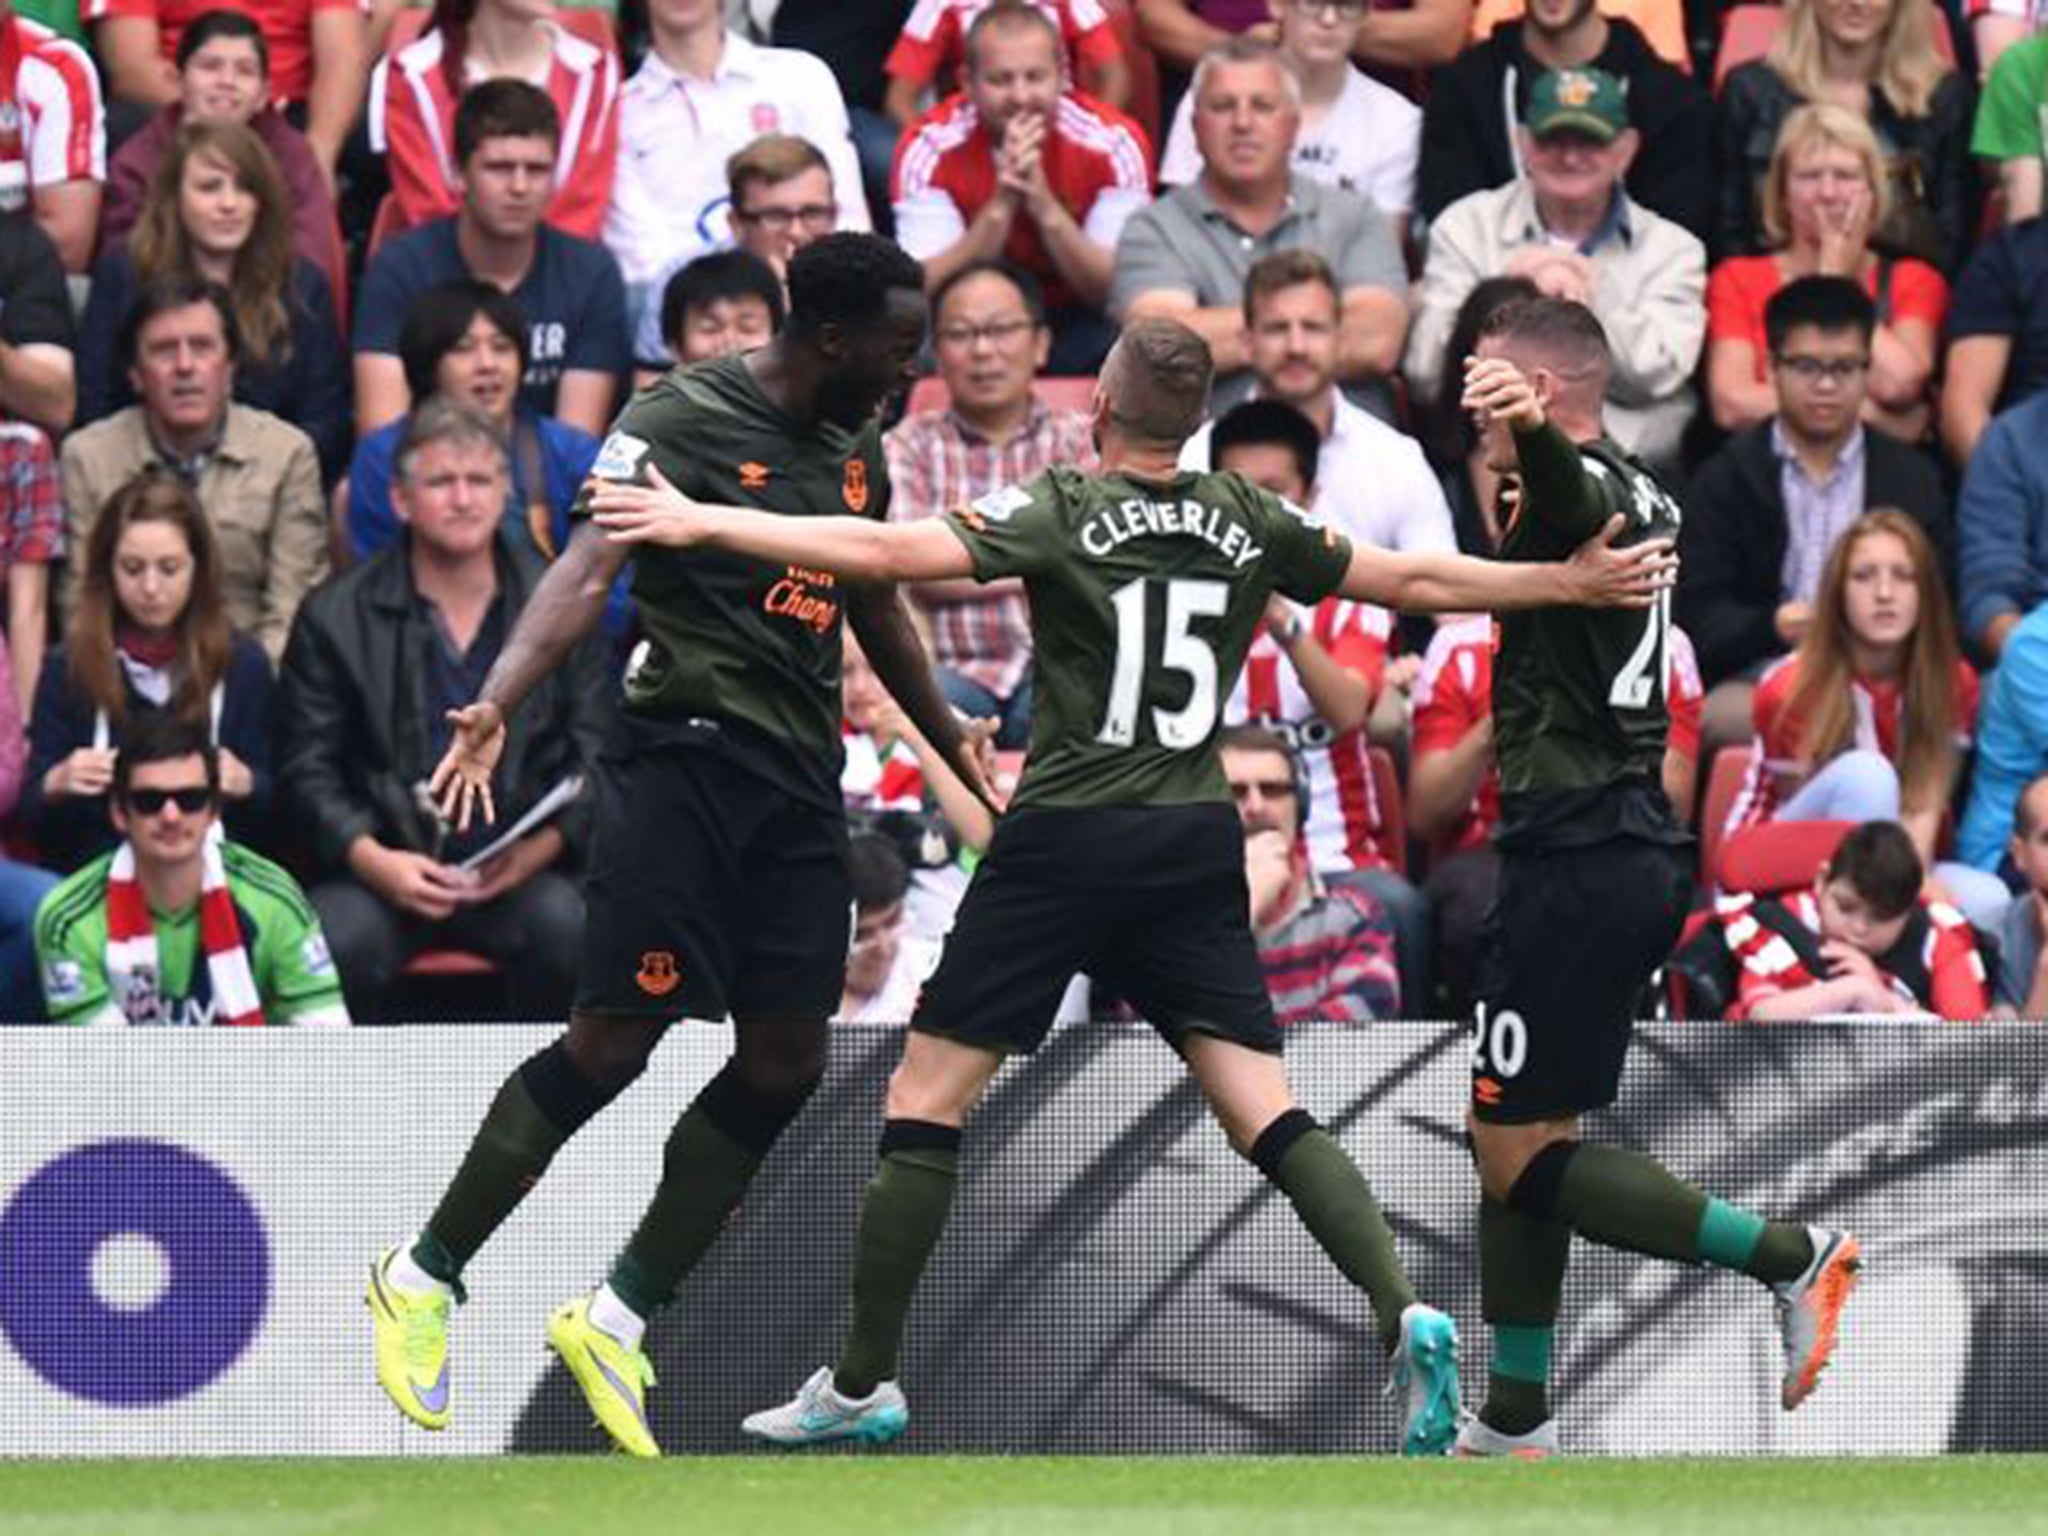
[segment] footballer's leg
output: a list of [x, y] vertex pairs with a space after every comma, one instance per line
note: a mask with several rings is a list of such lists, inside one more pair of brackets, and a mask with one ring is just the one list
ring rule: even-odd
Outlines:
[[639, 1076], [666, 1026], [658, 1020], [609, 1018], [578, 1011], [565, 1034], [522, 1064], [502, 1084], [457, 1172], [425, 1227], [413, 1242], [384, 1252], [372, 1265], [366, 1297], [374, 1322], [378, 1379], [401, 1412], [429, 1429], [444, 1428], [449, 1416], [447, 1325], [451, 1304], [464, 1299], [461, 1271], [537, 1183], [562, 1145]]
[[1392, 1384], [1404, 1401], [1403, 1452], [1412, 1455], [1440, 1455], [1449, 1449], [1458, 1419], [1457, 1335], [1450, 1317], [1418, 1301], [1396, 1253], [1393, 1235], [1364, 1177], [1338, 1143], [1296, 1104], [1280, 1057], [1197, 1029], [1182, 1035], [1179, 1045], [1233, 1146], [1285, 1194], [1313, 1237], [1348, 1280], [1368, 1297], [1390, 1365]]
[[604, 1282], [592, 1295], [566, 1303], [550, 1320], [548, 1338], [577, 1380], [600, 1423], [624, 1450], [643, 1457], [659, 1454], [646, 1416], [645, 1391], [655, 1378], [641, 1345], [648, 1320], [672, 1301], [680, 1284], [726, 1227], [769, 1151], [812, 1096], [826, 1066], [828, 1034], [824, 1018], [749, 1018], [736, 1020], [736, 1052], [680, 1116], [664, 1148], [662, 1176], [647, 1210]]
[[904, 1057], [890, 1080], [877, 1169], [866, 1190], [859, 1220], [854, 1267], [852, 1327], [836, 1367], [815, 1372], [792, 1402], [749, 1416], [742, 1424], [747, 1433], [782, 1445], [807, 1445], [839, 1440], [886, 1442], [908, 1425], [908, 1410], [895, 1378], [904, 1325], [917, 1285], [945, 1228], [956, 1185], [961, 1128], [1004, 1058], [993, 1049], [914, 1030], [907, 1037]]

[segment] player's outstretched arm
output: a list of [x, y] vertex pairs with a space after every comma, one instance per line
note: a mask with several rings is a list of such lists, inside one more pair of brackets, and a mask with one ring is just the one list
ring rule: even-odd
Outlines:
[[587, 524], [579, 526], [561, 556], [548, 568], [516, 622], [475, 703], [449, 713], [456, 733], [429, 783], [442, 815], [463, 831], [477, 814], [489, 823], [496, 815], [489, 781], [503, 750], [507, 720], [539, 681], [556, 669], [574, 648], [592, 633], [601, 617], [609, 590], [630, 551], [608, 540], [602, 531]]
[[991, 817], [999, 812], [996, 796], [981, 763], [980, 742], [993, 732], [994, 721], [979, 721], [966, 728], [941, 691], [931, 669], [930, 662], [900, 594], [891, 586], [857, 585], [848, 587], [847, 616], [875, 672], [917, 731]]
[[1553, 606], [1648, 608], [1675, 579], [1678, 559], [1669, 540], [1651, 540], [1621, 549], [1612, 544], [1626, 521], [1617, 514], [1598, 536], [1580, 547], [1569, 561], [1544, 563], [1498, 562], [1436, 552], [1395, 552], [1354, 544], [1350, 566], [1338, 589], [1343, 596], [1409, 612], [1498, 611]]
[[966, 546], [937, 519], [897, 525], [852, 517], [797, 518], [743, 507], [696, 502], [650, 466], [648, 484], [601, 482], [591, 498], [596, 522], [616, 545], [655, 544], [678, 548], [709, 544], [763, 560], [825, 569], [849, 580], [892, 582], [972, 577], [973, 563]]

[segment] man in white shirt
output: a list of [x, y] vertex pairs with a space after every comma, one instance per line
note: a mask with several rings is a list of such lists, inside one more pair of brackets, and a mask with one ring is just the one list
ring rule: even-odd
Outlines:
[[650, 0], [651, 50], [621, 92], [620, 154], [602, 241], [620, 262], [635, 314], [660, 271], [729, 243], [727, 159], [763, 134], [793, 134], [808, 140], [824, 153], [837, 194], [837, 228], [866, 231], [871, 225], [843, 99], [831, 71], [821, 60], [798, 50], [763, 47], [726, 28], [721, 0]]
[[[1266, 0], [1277, 25], [1279, 54], [1302, 84], [1302, 116], [1290, 166], [1300, 176], [1367, 195], [1403, 228], [1412, 204], [1421, 135], [1422, 112], [1400, 92], [1374, 79], [1350, 61], [1369, 8], [1358, 0]], [[1159, 172], [1161, 186], [1183, 186], [1199, 177], [1203, 165], [1193, 130], [1191, 94], [1183, 96], [1169, 132]]]
[[[1262, 257], [1247, 273], [1244, 302], [1245, 332], [1255, 394], [1295, 406], [1314, 424], [1321, 439], [1312, 511], [1348, 537], [1387, 549], [1453, 551], [1456, 544], [1450, 512], [1439, 482], [1416, 441], [1348, 400], [1335, 381], [1341, 301], [1329, 262], [1312, 250], [1296, 247]], [[1204, 425], [1182, 450], [1183, 467], [1209, 469], [1211, 425]]]

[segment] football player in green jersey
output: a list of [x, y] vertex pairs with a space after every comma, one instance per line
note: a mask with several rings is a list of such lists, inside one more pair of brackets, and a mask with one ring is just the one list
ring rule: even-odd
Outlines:
[[[645, 1404], [653, 1372], [640, 1346], [644, 1326], [723, 1229], [767, 1152], [809, 1099], [827, 1064], [828, 1019], [841, 999], [852, 899], [842, 798], [839, 666], [842, 615], [912, 722], [986, 799], [986, 786], [899, 599], [890, 587], [842, 581], [803, 559], [764, 562], [713, 550], [646, 549], [634, 563], [633, 586], [644, 635], [626, 671], [619, 737], [599, 761], [578, 992], [566, 1034], [516, 1069], [498, 1092], [461, 1167], [418, 1238], [378, 1258], [368, 1281], [381, 1383], [403, 1413], [429, 1429], [448, 1423], [447, 1318], [463, 1267], [544, 1173], [556, 1150], [638, 1076], [670, 1020], [733, 1018], [735, 1053], [675, 1124], [651, 1206], [602, 1287], [556, 1312], [547, 1333], [609, 1435], [629, 1453], [658, 1455]], [[584, 517], [591, 488], [657, 474], [709, 497], [743, 497], [792, 524], [835, 513], [883, 519], [890, 497], [875, 417], [881, 399], [908, 381], [925, 332], [921, 268], [896, 247], [870, 234], [825, 236], [792, 259], [787, 328], [765, 348], [668, 373], [629, 403], [603, 447], [576, 515]], [[476, 703], [454, 713], [456, 736], [433, 781], [458, 826], [490, 808], [489, 782], [517, 704], [594, 627], [628, 550], [584, 522], [523, 611]]]
[[1104, 367], [1093, 404], [1102, 475], [1058, 468], [930, 522], [882, 526], [844, 518], [796, 525], [733, 506], [705, 507], [664, 483], [599, 488], [596, 519], [633, 548], [712, 542], [766, 559], [801, 559], [859, 580], [1023, 577], [1030, 598], [1039, 691], [1025, 776], [968, 893], [888, 1090], [881, 1162], [863, 1207], [855, 1266], [853, 1335], [835, 1368], [820, 1368], [793, 1402], [747, 1419], [749, 1433], [784, 1444], [893, 1439], [909, 1420], [894, 1374], [909, 1298], [941, 1233], [953, 1194], [962, 1124], [1007, 1054], [1031, 1051], [1047, 1033], [1061, 990], [1083, 970], [1130, 998], [1187, 1060], [1232, 1143], [1287, 1195], [1318, 1242], [1369, 1299], [1406, 1411], [1401, 1444], [1411, 1455], [1444, 1453], [1458, 1421], [1455, 1332], [1449, 1317], [1415, 1300], [1372, 1192], [1341, 1147], [1294, 1101], [1249, 926], [1241, 833], [1214, 747], [1220, 710], [1274, 591], [1311, 604], [1332, 593], [1420, 609], [1659, 600], [1672, 562], [1658, 547], [1612, 552], [1597, 537], [1570, 563], [1518, 566], [1357, 548], [1238, 475], [1180, 471], [1177, 455], [1205, 411], [1213, 366], [1207, 346], [1186, 326], [1158, 319], [1127, 329]]
[[[1559, 608], [1505, 615], [1495, 662], [1494, 724], [1502, 791], [1501, 872], [1475, 1020], [1469, 1125], [1484, 1196], [1480, 1224], [1483, 1303], [1495, 1342], [1487, 1401], [1458, 1438], [1461, 1454], [1542, 1456], [1558, 1448], [1545, 1390], [1570, 1234], [1659, 1257], [1728, 1267], [1774, 1287], [1786, 1360], [1780, 1400], [1793, 1409], [1812, 1391], [1832, 1349], [1859, 1260], [1854, 1237], [1765, 1219], [1702, 1194], [1635, 1151], [1580, 1142], [1577, 1115], [1614, 1102], [1642, 989], [1676, 942], [1692, 895], [1690, 840], [1661, 789], [1670, 608], [1667, 593], [1642, 613]], [[1549, 560], [1620, 515], [1631, 539], [1670, 539], [1680, 510], [1650, 472], [1605, 437], [1601, 414], [1612, 358], [1592, 311], [1569, 301], [1537, 299], [1514, 303], [1490, 319], [1467, 370], [1464, 405], [1479, 418], [1494, 468], [1519, 484], [1501, 550], [1508, 562]]]

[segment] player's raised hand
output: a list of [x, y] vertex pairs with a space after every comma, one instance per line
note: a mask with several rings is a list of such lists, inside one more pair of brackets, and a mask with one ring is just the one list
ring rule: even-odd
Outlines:
[[593, 519], [614, 543], [650, 543], [682, 548], [703, 542], [711, 530], [708, 511], [669, 482], [659, 469], [650, 464], [647, 484], [603, 480], [597, 481], [592, 496]]
[[995, 739], [1001, 723], [990, 717], [966, 717], [960, 723], [960, 747], [953, 766], [970, 792], [994, 815], [1001, 814], [1008, 797], [997, 788], [998, 766]]
[[504, 749], [506, 731], [503, 713], [495, 703], [482, 701], [448, 712], [447, 719], [456, 728], [448, 748], [429, 781], [429, 790], [442, 817], [458, 831], [467, 831], [475, 814], [487, 825], [496, 819], [490, 780]]
[[1675, 583], [1679, 563], [1673, 541], [1661, 537], [1619, 549], [1613, 543], [1627, 524], [1623, 516], [1617, 514], [1609, 519], [1601, 532], [1581, 545], [1566, 564], [1567, 576], [1576, 594], [1571, 601], [1581, 606], [1647, 608]]
[[1465, 361], [1465, 382], [1460, 407], [1478, 418], [1482, 425], [1501, 422], [1520, 432], [1532, 432], [1544, 425], [1546, 416], [1534, 383], [1511, 361], [1503, 357], [1468, 357]]

